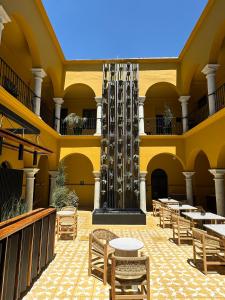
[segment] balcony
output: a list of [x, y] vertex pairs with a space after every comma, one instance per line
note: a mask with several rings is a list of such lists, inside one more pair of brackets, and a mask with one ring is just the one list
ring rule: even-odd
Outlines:
[[222, 85], [217, 89], [215, 93], [216, 103], [215, 102], [216, 106], [216, 111], [218, 111], [224, 108], [225, 106], [225, 84]]
[[90, 136], [95, 134], [96, 132], [96, 118], [86, 118], [86, 120], [83, 124], [74, 126], [75, 127], [70, 127], [66, 124], [64, 123], [64, 119], [61, 119], [60, 124], [60, 131], [61, 135], [68, 136], [79, 135], [83, 135]]
[[167, 120], [162, 116], [154, 118], [144, 118], [145, 133], [148, 135], [181, 135], [182, 133], [182, 118], [178, 117], [174, 117]]

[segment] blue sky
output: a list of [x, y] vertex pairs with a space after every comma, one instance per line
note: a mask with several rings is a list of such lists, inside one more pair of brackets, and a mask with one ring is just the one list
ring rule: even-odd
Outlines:
[[111, 58], [152, 57], [159, 57], [178, 56], [205, 6], [208, 0], [100, 0], [42, 0], [62, 48], [65, 55], [66, 59], [88, 59]]

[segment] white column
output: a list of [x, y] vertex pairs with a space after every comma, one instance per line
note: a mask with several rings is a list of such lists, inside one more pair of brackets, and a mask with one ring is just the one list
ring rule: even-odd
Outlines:
[[181, 101], [182, 111], [182, 121], [183, 129], [183, 133], [187, 131], [188, 131], [188, 102], [190, 98], [190, 96], [180, 96], [179, 99], [180, 103]]
[[60, 133], [60, 123], [61, 119], [60, 121], [61, 115], [61, 107], [64, 102], [65, 101], [61, 98], [53, 98], [53, 100], [55, 103], [55, 130]]
[[147, 97], [143, 96], [140, 96], [139, 99], [139, 135], [146, 135], [144, 127], [144, 106], [145, 98]]
[[147, 173], [146, 171], [142, 171], [141, 173], [140, 171], [140, 209], [144, 212], [146, 212], [146, 177]]
[[7, 22], [11, 22], [11, 20], [8, 15], [4, 9], [2, 5], [0, 5], [0, 45], [1, 43], [2, 33], [4, 28], [4, 24], [9, 23]]
[[102, 132], [102, 97], [95, 97], [95, 100], [97, 104], [97, 111], [96, 128], [96, 133], [93, 135], [97, 136], [101, 136]]
[[35, 176], [34, 178], [35, 174], [40, 170], [36, 168], [26, 168], [22, 170], [24, 171], [26, 178], [26, 187], [25, 198], [27, 206], [27, 212], [32, 211], [33, 207], [34, 188], [34, 184]]
[[209, 114], [209, 115], [213, 115], [216, 111], [215, 95], [216, 89], [216, 72], [219, 66], [218, 64], [208, 64], [203, 68], [202, 72], [205, 76], [206, 75], [207, 80], [208, 96]]
[[222, 215], [220, 216], [225, 216], [225, 202], [224, 183], [224, 179], [225, 169], [210, 169], [209, 172], [214, 175], [215, 188], [216, 202], [217, 210], [217, 214]]
[[34, 68], [32, 69], [32, 73], [34, 76], [34, 91], [35, 95], [34, 100], [34, 112], [39, 118], [40, 116], [41, 98], [42, 85], [43, 79], [46, 75], [45, 71], [43, 69], [39, 68]]
[[193, 191], [192, 180], [192, 176], [196, 173], [194, 172], [182, 172], [185, 177], [186, 185], [186, 194], [187, 200], [189, 205], [193, 205]]
[[96, 209], [100, 208], [100, 172], [96, 171], [93, 171], [93, 173], [95, 181], [94, 199], [94, 209]]
[[49, 202], [49, 206], [53, 205], [52, 204], [52, 195], [56, 185], [56, 178], [59, 173], [59, 171], [49, 171], [50, 177], [50, 187]]

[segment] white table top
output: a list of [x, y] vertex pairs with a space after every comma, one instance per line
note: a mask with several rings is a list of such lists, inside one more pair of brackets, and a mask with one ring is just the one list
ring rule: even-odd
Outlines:
[[193, 220], [225, 220], [225, 217], [220, 216], [209, 212], [204, 213], [206, 214], [201, 214], [201, 212], [185, 212], [182, 214]]
[[181, 210], [179, 211], [183, 210], [185, 211], [186, 210], [197, 210], [197, 208], [193, 206], [184, 204], [183, 205], [179, 206], [181, 205], [168, 205], [168, 209], [169, 208], [173, 210]]
[[117, 250], [128, 251], [136, 251], [142, 248], [143, 248], [144, 244], [140, 241], [134, 238], [118, 238], [111, 240], [109, 243], [109, 245], [113, 248]]
[[178, 203], [180, 202], [174, 199], [162, 198], [157, 199], [162, 203]]
[[225, 224], [212, 224], [210, 225], [208, 224], [203, 226], [206, 227], [208, 229], [209, 229], [222, 236], [225, 237]]
[[73, 211], [68, 211], [70, 210], [66, 211], [68, 210], [62, 210], [64, 211], [59, 211], [57, 212], [57, 216], [72, 216], [76, 213]]

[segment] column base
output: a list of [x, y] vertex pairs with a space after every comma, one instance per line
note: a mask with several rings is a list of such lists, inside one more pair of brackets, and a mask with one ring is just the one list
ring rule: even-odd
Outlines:
[[101, 136], [103, 134], [97, 133], [95, 133], [94, 136]]
[[148, 134], [145, 133], [139, 133], [139, 136], [144, 136]]

